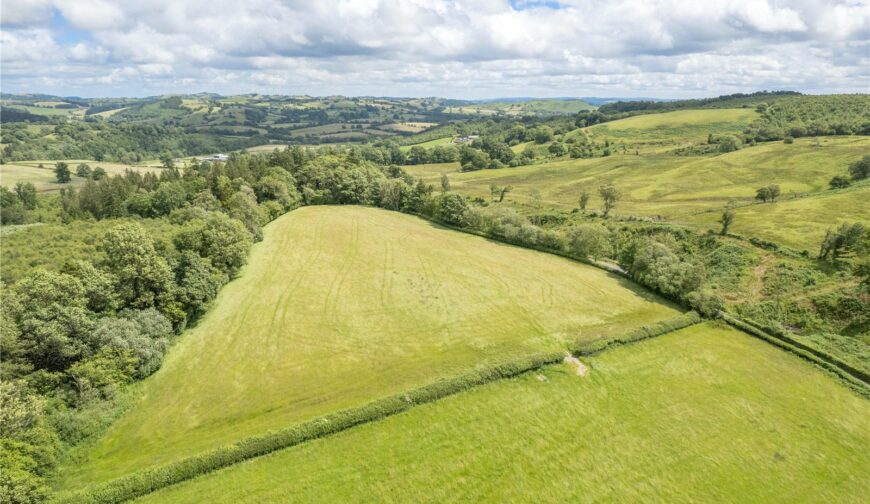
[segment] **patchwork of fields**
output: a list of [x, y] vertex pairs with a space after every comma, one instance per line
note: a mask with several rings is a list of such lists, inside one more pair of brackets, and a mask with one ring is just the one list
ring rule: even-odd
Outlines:
[[560, 350], [569, 342], [620, 335], [632, 329], [677, 315], [680, 311], [623, 278], [572, 261], [443, 229], [409, 215], [362, 207], [303, 207], [266, 226], [264, 241], [256, 246], [241, 277], [224, 288], [206, 318], [182, 337], [159, 372], [144, 382], [141, 399], [83, 459], [73, 460], [65, 469], [59, 486], [73, 489], [190, 455], [343, 408], [352, 407], [482, 365], [541, 351]]
[[710, 322], [586, 359], [591, 372], [582, 378], [565, 365], [546, 367], [541, 373], [493, 383], [386, 419], [260, 458], [155, 493], [138, 501], [143, 503], [246, 502], [380, 502], [509, 501], [566, 502], [628, 501], [864, 502], [870, 491], [865, 469], [870, 463], [870, 403], [854, 395], [812, 365], [742, 333]]

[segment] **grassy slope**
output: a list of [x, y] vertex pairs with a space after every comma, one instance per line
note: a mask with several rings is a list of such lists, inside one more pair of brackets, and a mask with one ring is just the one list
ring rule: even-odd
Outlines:
[[807, 363], [744, 334], [709, 323], [589, 358], [590, 374], [580, 379], [564, 365], [544, 369], [545, 382], [533, 374], [487, 385], [387, 419], [283, 451], [169, 488], [139, 500], [149, 503], [320, 501], [339, 502], [527, 502], [663, 501], [668, 502], [866, 502], [870, 489], [864, 470], [870, 463], [870, 402], [856, 396]]
[[[0, 165], [0, 185], [12, 188], [19, 182], [32, 182], [40, 192], [58, 192], [62, 188], [68, 187], [68, 185], [57, 183], [54, 169], [56, 161], [25, 161]], [[102, 162], [87, 160], [68, 160], [67, 163], [72, 174], [71, 184], [76, 187], [83, 185], [86, 179], [75, 176], [76, 168], [81, 163], [86, 163], [93, 169], [101, 166], [109, 175], [122, 174], [127, 170], [159, 172], [161, 168], [157, 166], [141, 166], [125, 165], [120, 163]], [[39, 164], [43, 164], [43, 168], [39, 168]]]
[[[615, 211], [616, 214], [661, 215], [670, 220], [709, 227], [705, 217], [694, 217], [697, 212], [722, 209], [731, 198], [743, 202], [753, 202], [756, 188], [771, 183], [778, 183], [786, 199], [792, 191], [799, 193], [824, 191], [832, 175], [847, 174], [847, 166], [870, 150], [870, 137], [828, 137], [820, 139], [818, 147], [812, 139], [799, 139], [790, 145], [777, 142], [744, 149], [736, 152], [714, 156], [676, 156], [663, 154], [617, 155], [601, 158], [560, 161], [514, 168], [458, 173], [458, 164], [406, 166], [409, 173], [436, 183], [441, 172], [448, 172], [453, 189], [488, 198], [490, 184], [514, 186], [508, 200], [527, 202], [533, 189], [539, 190], [545, 204], [563, 208], [576, 208], [579, 195], [584, 190], [592, 192], [591, 210], [601, 206], [596, 192], [599, 185], [613, 182], [624, 194]], [[866, 207], [852, 205], [836, 209], [844, 219], [854, 220], [867, 217]], [[747, 213], [742, 225], [762, 231], [761, 215]], [[807, 214], [806, 225], [816, 234], [824, 234], [825, 223]], [[850, 197], [867, 198], [870, 190], [866, 189]]]
[[453, 137], [451, 136], [444, 137], [415, 144], [404, 145], [399, 147], [402, 151], [408, 152], [413, 147], [417, 146], [426, 148], [430, 148], [435, 147], [439, 145], [447, 145], [452, 143]]
[[541, 350], [559, 349], [565, 341], [619, 334], [646, 323], [673, 316], [678, 312], [621, 278], [575, 262], [442, 229], [414, 217], [382, 210], [356, 207], [304, 207], [266, 226], [265, 240], [256, 246], [243, 276], [223, 289], [208, 316], [194, 329], [183, 336], [161, 370], [145, 383], [143, 398], [90, 452], [90, 458], [67, 465], [61, 487], [76, 487], [118, 476], [149, 465], [162, 463], [339, 409], [353, 406], [458, 373], [476, 365]]
[[670, 147], [685, 143], [705, 143], [709, 133], [720, 134], [741, 132], [745, 127], [758, 117], [758, 113], [751, 109], [717, 109], [713, 110], [688, 110], [636, 116], [590, 127], [585, 130], [592, 140], [602, 143], [606, 140], [619, 144], [627, 144], [630, 148], [657, 147]]
[[[870, 184], [862, 184], [861, 186], [839, 191], [830, 191], [790, 200], [788, 196], [773, 204], [757, 204], [735, 209], [736, 217], [731, 231], [749, 237], [754, 236], [759, 237], [800, 250], [808, 250], [811, 254], [815, 254], [825, 235], [825, 230], [843, 223], [861, 221], [870, 224]], [[688, 222], [698, 226], [718, 230], [720, 226], [717, 222], [721, 212], [708, 212], [688, 217]]]

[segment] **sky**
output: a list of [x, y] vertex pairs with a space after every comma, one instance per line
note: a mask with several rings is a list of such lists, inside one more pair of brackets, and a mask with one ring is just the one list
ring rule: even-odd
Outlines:
[[870, 3], [866, 0], [611, 0], [510, 1], [493, 0], [2, 0], [0, 15], [0, 84], [3, 92], [72, 95], [87, 97], [152, 95], [195, 92], [377, 96], [436, 96], [470, 99], [518, 96], [555, 97], [572, 96], [688, 98], [762, 90], [787, 89], [811, 93], [870, 92]]

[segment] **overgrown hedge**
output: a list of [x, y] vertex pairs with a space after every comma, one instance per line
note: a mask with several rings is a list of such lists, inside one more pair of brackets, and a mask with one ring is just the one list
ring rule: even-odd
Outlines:
[[589, 342], [577, 342], [570, 348], [571, 352], [577, 355], [587, 356], [599, 353], [611, 347], [629, 344], [675, 331], [701, 322], [702, 318], [696, 311], [690, 311], [682, 315], [650, 325], [641, 327], [621, 336], [613, 338], [602, 338]]
[[[298, 425], [242, 440], [230, 446], [219, 448], [163, 466], [145, 469], [82, 491], [66, 493], [55, 497], [54, 502], [58, 504], [86, 503], [97, 504], [123, 502], [237, 463], [345, 430], [358, 425], [378, 420], [407, 410], [415, 405], [427, 403], [496, 380], [513, 377], [563, 360], [566, 354], [563, 350], [536, 354], [483, 368], [452, 378], [443, 379], [422, 387], [375, 401], [363, 406], [339, 411]], [[638, 341], [660, 335], [698, 323], [702, 320], [696, 312], [690, 312], [677, 317], [638, 329], [609, 341], [597, 340], [591, 344], [576, 344], [569, 347], [570, 352], [581, 355], [597, 353], [609, 347]]]
[[[452, 230], [474, 235], [494, 241], [518, 247], [555, 255], [596, 267], [605, 271], [631, 279], [629, 275], [616, 266], [610, 267], [606, 266], [605, 263], [592, 261], [589, 258], [572, 254], [564, 250], [558, 250], [533, 244], [512, 242], [497, 234], [489, 233], [470, 227], [459, 227], [431, 217], [426, 215], [414, 213], [407, 213]], [[650, 288], [639, 283], [634, 282], [639, 286], [648, 289]], [[657, 295], [664, 297], [661, 293], [656, 292]]]
[[767, 331], [756, 324], [737, 318], [721, 311], [719, 316], [730, 325], [738, 329], [797, 355], [833, 373], [864, 396], [870, 397], [870, 377], [864, 372], [853, 367], [846, 363], [795, 340], [784, 333], [775, 334]]

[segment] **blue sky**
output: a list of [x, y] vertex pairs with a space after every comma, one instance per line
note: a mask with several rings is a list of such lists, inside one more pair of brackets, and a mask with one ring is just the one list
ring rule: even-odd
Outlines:
[[313, 2], [306, 0], [4, 0], [2, 15], [2, 91], [88, 96], [136, 96], [188, 92], [426, 96], [481, 98], [511, 96], [631, 96], [694, 97], [768, 89], [792, 89], [811, 93], [870, 92], [870, 7], [866, 0], [723, 0], [689, 1], [667, 0], [560, 1], [510, 0], [342, 0]]

